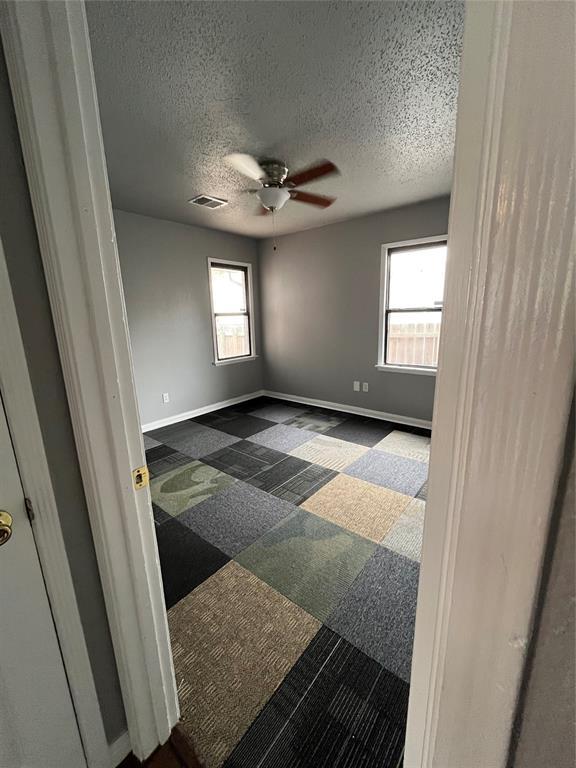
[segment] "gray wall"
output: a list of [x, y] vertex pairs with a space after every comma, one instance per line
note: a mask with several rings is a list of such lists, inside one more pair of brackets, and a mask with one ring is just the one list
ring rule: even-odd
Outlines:
[[[114, 215], [128, 319], [141, 421], [145, 424], [262, 389], [262, 359], [214, 367], [207, 259], [212, 257], [252, 263], [255, 294], [255, 317], [256, 353], [261, 353], [258, 284], [258, 260], [256, 243], [253, 239], [115, 210]], [[163, 405], [162, 392], [169, 392], [171, 402]]]
[[125, 730], [126, 724], [117, 673], [79, 468], [45, 282], [38, 245], [3, 54], [0, 49], [0, 167], [3, 173], [0, 188], [0, 231], [27, 359], [38, 413], [68, 556], [107, 736], [110, 743]]
[[526, 667], [525, 679], [512, 741], [512, 756], [509, 764], [517, 768], [539, 768], [546, 766], [557, 768], [572, 768], [576, 763], [576, 749], [574, 737], [576, 725], [575, 698], [576, 677], [575, 662], [576, 634], [575, 617], [576, 601], [575, 524], [576, 520], [574, 436], [574, 410], [573, 406], [568, 433], [564, 461], [544, 564], [539, 602], [536, 613], [535, 630]]
[[[376, 371], [378, 337], [381, 245], [389, 242], [447, 234], [449, 198], [442, 198], [278, 238], [275, 252], [271, 240], [262, 241], [260, 247], [260, 265], [265, 368], [264, 379], [266, 389], [284, 393], [373, 409], [427, 420], [432, 418], [435, 378], [430, 376]], [[353, 379], [369, 383], [369, 393], [353, 392]]]

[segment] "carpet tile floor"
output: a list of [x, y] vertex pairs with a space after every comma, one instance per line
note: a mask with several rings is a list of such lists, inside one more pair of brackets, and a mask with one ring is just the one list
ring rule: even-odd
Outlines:
[[302, 508], [375, 542], [380, 542], [397, 523], [412, 501], [411, 497], [399, 493], [347, 475], [338, 474], [334, 479], [302, 504]]
[[427, 463], [404, 457], [399, 455], [372, 449], [346, 468], [345, 472], [350, 475], [410, 496], [415, 496], [427, 478], [428, 467]]
[[237, 442], [239, 438], [207, 426], [187, 421], [156, 430], [149, 434], [152, 438], [192, 458], [200, 458]]
[[338, 471], [343, 470], [368, 451], [367, 447], [324, 435], [318, 436], [292, 450], [291, 454], [315, 464]]
[[199, 461], [189, 461], [185, 464], [154, 478], [151, 483], [151, 492], [154, 502], [161, 508], [170, 515], [176, 516], [221, 490], [235, 481], [234, 477]]
[[267, 533], [235, 558], [239, 563], [321, 621], [325, 620], [332, 609], [347, 592], [350, 586], [373, 552], [375, 545], [371, 542], [331, 523], [300, 509]]
[[398, 768], [402, 759], [427, 481], [430, 437], [426, 430], [262, 397], [151, 432], [144, 436], [156, 531], [181, 709], [182, 727], [195, 745], [204, 768]]

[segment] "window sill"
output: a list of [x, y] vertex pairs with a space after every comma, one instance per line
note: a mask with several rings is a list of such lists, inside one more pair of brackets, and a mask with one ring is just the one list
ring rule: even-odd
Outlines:
[[258, 355], [251, 355], [253, 356], [248, 356], [219, 361], [213, 361], [213, 366], [220, 366], [239, 363], [256, 360], [258, 357]]
[[391, 372], [404, 373], [429, 376], [436, 376], [437, 370], [436, 368], [424, 368], [384, 364], [376, 364], [376, 369], [380, 371]]

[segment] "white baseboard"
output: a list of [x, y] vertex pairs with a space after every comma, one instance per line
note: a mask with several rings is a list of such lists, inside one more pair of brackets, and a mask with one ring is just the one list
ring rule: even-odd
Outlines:
[[208, 405], [189, 411], [164, 418], [147, 424], [143, 424], [141, 428], [143, 432], [147, 432], [167, 426], [208, 413], [262, 396], [265, 390], [259, 390], [254, 392]]
[[262, 394], [269, 397], [276, 398], [302, 404], [313, 405], [338, 411], [342, 411], [388, 421], [405, 425], [431, 429], [433, 425], [431, 421], [364, 408], [346, 404], [342, 404], [310, 398], [296, 396], [294, 395], [264, 390]]
[[116, 768], [126, 757], [131, 751], [131, 744], [128, 731], [126, 731], [110, 745], [109, 744], [110, 768]]

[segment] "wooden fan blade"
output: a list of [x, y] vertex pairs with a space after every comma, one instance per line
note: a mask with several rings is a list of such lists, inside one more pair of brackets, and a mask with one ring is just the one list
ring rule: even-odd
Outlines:
[[264, 206], [260, 206], [259, 210], [258, 211], [258, 215], [264, 216], [270, 214], [270, 211], [266, 208]]
[[328, 207], [337, 199], [320, 195], [311, 194], [307, 192], [299, 190], [291, 190], [291, 199], [301, 202], [324, 208]]
[[298, 186], [328, 175], [340, 173], [339, 172], [338, 168], [330, 161], [325, 160], [309, 168], [288, 176], [284, 183]]

